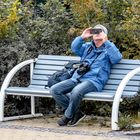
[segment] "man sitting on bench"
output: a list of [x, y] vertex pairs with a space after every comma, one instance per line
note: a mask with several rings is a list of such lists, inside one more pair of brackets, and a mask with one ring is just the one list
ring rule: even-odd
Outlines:
[[[58, 125], [63, 126], [67, 125], [68, 123], [72, 126], [73, 126], [77, 125], [79, 121], [83, 119], [86, 115], [84, 113], [80, 111], [79, 106], [85, 94], [89, 92], [97, 92], [102, 90], [109, 77], [110, 71], [112, 65], [117, 63], [121, 60], [122, 56], [121, 54], [114, 44], [114, 43], [110, 42], [107, 37], [108, 32], [106, 28], [102, 25], [99, 24], [92, 28], [93, 27], [91, 27], [84, 30], [81, 36], [76, 37], [71, 46], [73, 52], [77, 55], [81, 57], [81, 63], [78, 69], [76, 70], [71, 78], [56, 84], [51, 87], [50, 91], [57, 104], [63, 108], [64, 112], [64, 114], [62, 118], [57, 121]], [[83, 40], [90, 38], [92, 38], [91, 42], [86, 42]], [[71, 96], [67, 96], [67, 93], [71, 94], [69, 95]]]

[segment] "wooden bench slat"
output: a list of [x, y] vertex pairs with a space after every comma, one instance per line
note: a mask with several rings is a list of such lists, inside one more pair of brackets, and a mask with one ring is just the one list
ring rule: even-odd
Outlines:
[[[45, 69], [56, 70], [60, 70], [64, 68], [64, 65], [51, 65], [53, 64], [49, 65], [45, 64], [47, 65], [42, 65], [37, 63], [35, 66], [35, 69]], [[138, 68], [138, 66], [134, 66], [130, 67], [130, 65], [128, 68], [128, 65], [124, 66], [118, 65], [116, 67], [116, 64], [113, 68], [112, 66], [112, 69], [127, 70], [132, 70], [136, 68]], [[54, 63], [56, 64], [56, 62]], [[58, 64], [58, 63], [57, 62], [57, 64]], [[65, 62], [65, 64], [66, 64], [66, 63]]]
[[[56, 65], [59, 66], [57, 65], [64, 66], [68, 61], [69, 60], [62, 59], [61, 61], [59, 60], [40, 60], [40, 59], [35, 63], [38, 64], [42, 65], [40, 64], [45, 65]], [[131, 64], [133, 65], [127, 64], [125, 65], [120, 63], [119, 64], [113, 65], [112, 69], [113, 68], [114, 69], [118, 68], [116, 69], [125, 69], [128, 70], [126, 69], [130, 70], [134, 69], [140, 66], [140, 65]]]
[[115, 69], [121, 69], [128, 70], [132, 70], [136, 68], [140, 67], [140, 64], [139, 66], [137, 65], [131, 65], [131, 66], [128, 64], [115, 64], [117, 65], [113, 65], [112, 68]]
[[[125, 91], [139, 91], [139, 87], [130, 86], [126, 86], [124, 90]], [[118, 87], [118, 85], [105, 85], [104, 89], [107, 90], [115, 90], [116, 91]]]
[[41, 80], [32, 80], [31, 83], [31, 85], [47, 85], [48, 83], [48, 81], [43, 80], [45, 81]]
[[51, 60], [39, 60], [35, 63], [38, 64], [42, 65], [40, 64], [45, 65], [50, 65], [63, 66], [69, 62], [65, 60], [63, 60], [60, 62], [61, 61]]
[[[116, 69], [112, 69], [111, 72], [111, 74], [126, 74], [130, 72], [132, 70], [124, 70]], [[138, 76], [140, 76], [140, 72], [139, 74], [135, 74]]]
[[[109, 79], [106, 84], [115, 85], [119, 85], [121, 81], [122, 80], [116, 80], [112, 79], [114, 80], [110, 79]], [[140, 86], [140, 82], [138, 81], [130, 81], [126, 84], [128, 85], [133, 86]]]
[[[42, 74], [46, 75], [50, 74], [49, 75], [54, 73], [55, 72], [57, 71], [47, 70], [41, 70], [35, 69], [34, 72], [35, 74], [39, 74], [44, 75]], [[113, 70], [112, 69], [111, 74], [116, 74], [120, 75], [121, 74], [126, 74], [131, 71], [127, 70], [115, 70], [117, 69]], [[140, 76], [140, 74], [137, 74], [137, 76]]]
[[[43, 85], [47, 85], [48, 81], [47, 83], [47, 79], [42, 80], [41, 78], [41, 80], [39, 79], [37, 80], [33, 80], [32, 79], [31, 84]], [[118, 84], [122, 81], [120, 80], [112, 80], [110, 78], [106, 84], [107, 85], [120, 85]], [[127, 86], [131, 86], [140, 87], [140, 82], [138, 81], [129, 81], [127, 85]]]
[[[48, 76], [47, 75], [33, 74], [33, 79], [40, 80], [48, 80]], [[123, 79], [125, 75], [123, 75], [111, 74], [109, 79], [116, 80], [122, 80]], [[140, 76], [135, 76], [129, 81], [133, 81], [131, 80], [135, 81], [139, 81], [140, 80]]]
[[128, 59], [123, 59], [118, 63], [123, 64], [127, 64], [131, 65], [132, 63], [132, 65], [137, 64], [135, 65], [140, 65], [140, 60], [134, 60], [130, 59], [132, 60]]
[[57, 71], [47, 70], [36, 70], [35, 68], [34, 73], [34, 74], [47, 75], [51, 75], [55, 72]]
[[[80, 58], [76, 56], [65, 56], [51, 55], [40, 55], [39, 54], [38, 59], [45, 59], [56, 60], [54, 59], [59, 60], [80, 60]], [[132, 63], [132, 65], [137, 64], [135, 65], [140, 65], [140, 60], [133, 60], [127, 59], [123, 59], [118, 63], [123, 64], [127, 64], [131, 65]]]
[[51, 60], [65, 60], [69, 61], [70, 60], [80, 60], [80, 57], [74, 56], [65, 56], [51, 55], [40, 55], [39, 54], [38, 59]]
[[45, 85], [30, 85], [27, 87], [38, 89], [36, 88], [45, 89]]
[[[43, 86], [47, 85], [48, 82], [47, 81], [33, 80], [32, 79], [31, 85], [36, 85]], [[125, 91], [138, 91], [139, 90], [139, 86], [135, 86], [127, 85], [124, 90]], [[104, 90], [114, 90], [115, 91], [118, 87], [117, 83], [116, 85], [111, 84], [107, 84], [106, 86], [105, 84]]]
[[[128, 96], [126, 95], [131, 96], [138, 95], [138, 92], [136, 91], [123, 91], [123, 96], [126, 97]], [[116, 91], [108, 90], [102, 90], [103, 93], [114, 94], [115, 94]]]
[[33, 78], [31, 79], [36, 80], [48, 80], [48, 76], [44, 75], [37, 75], [33, 74]]
[[[19, 93], [24, 94], [24, 93], [27, 94], [37, 94], [41, 96], [43, 95], [46, 96], [51, 95], [49, 91], [49, 89], [47, 89], [40, 87], [42, 88], [38, 87], [33, 88], [35, 87], [10, 87], [6, 89], [6, 93], [16, 93], [21, 94]], [[93, 99], [91, 98], [96, 99], [94, 98], [98, 99], [102, 99], [100, 100], [107, 99], [105, 100], [110, 99], [114, 100], [113, 99], [115, 94], [115, 92], [111, 92], [105, 91], [103, 92], [90, 92], [87, 94], [86, 94], [84, 98], [89, 98]], [[137, 95], [137, 93], [135, 92], [124, 92], [122, 97], [133, 97]]]
[[[117, 79], [115, 80], [119, 79], [123, 79], [126, 75], [121, 74], [117, 75], [119, 74], [110, 74], [109, 80], [110, 79]], [[139, 81], [140, 77], [140, 76], [135, 76], [131, 78], [133, 79], [131, 80], [135, 80]]]
[[38, 63], [35, 67], [35, 69], [48, 70], [61, 70], [65, 67], [63, 66], [50, 65], [38, 65]]

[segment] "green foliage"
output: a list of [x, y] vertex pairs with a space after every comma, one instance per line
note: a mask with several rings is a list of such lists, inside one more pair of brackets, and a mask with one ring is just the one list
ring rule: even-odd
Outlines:
[[129, 115], [124, 114], [124, 115], [121, 116], [119, 120], [118, 125], [121, 131], [122, 130], [132, 130], [133, 128], [133, 126], [132, 126], [134, 122], [133, 118]]
[[139, 5], [137, 8], [137, 4], [138, 6], [140, 2], [137, 0], [128, 0], [130, 1], [124, 0], [119, 0], [121, 1], [115, 0], [111, 0], [113, 1], [107, 1], [106, 6], [107, 8], [105, 14], [105, 22], [108, 23], [108, 27], [110, 32], [109, 37], [112, 39], [122, 52], [124, 57], [124, 58], [135, 59], [140, 59], [140, 42], [139, 37], [140, 39], [139, 28], [139, 22], [140, 24], [139, 18], [140, 14], [140, 10]]
[[138, 112], [140, 108], [140, 104], [139, 100], [140, 102], [140, 97], [138, 94], [138, 96], [131, 98], [127, 99], [129, 98], [124, 98], [122, 103], [121, 101], [120, 107], [120, 111], [123, 112], [125, 109], [125, 113], [130, 114], [136, 117], [138, 117]]
[[80, 26], [78, 27], [84, 28], [82, 27], [86, 28], [94, 24], [95, 23], [97, 23], [99, 19], [100, 20], [102, 18], [103, 18], [102, 10], [100, 9], [100, 5], [94, 0], [72, 0], [71, 3], [71, 8], [72, 13], [76, 20], [78, 25]]
[[[126, 36], [123, 38], [125, 39], [122, 43], [124, 47], [123, 55], [127, 58], [140, 59], [140, 39], [139, 41], [140, 36], [139, 31], [140, 33], [139, 23], [140, 25], [140, 1], [136, 0], [132, 0], [131, 6], [126, 9], [124, 13], [125, 17], [125, 20], [121, 21], [120, 26], [121, 24], [120, 29], [126, 31], [124, 32]], [[127, 36], [126, 34], [127, 32]]]
[[30, 35], [31, 37], [38, 45], [39, 46], [38, 51], [42, 51], [40, 53], [45, 51], [46, 52], [49, 54], [57, 53], [58, 54], [62, 53], [65, 54], [70, 43], [69, 37], [68, 37], [67, 33], [69, 28], [72, 23], [72, 21], [69, 17], [68, 13], [66, 13], [64, 8], [61, 3], [56, 0], [50, 0], [44, 5], [40, 5], [39, 8], [41, 9], [42, 13], [42, 17], [36, 17], [35, 20], [31, 20], [31, 21], [28, 28], [30, 29]]
[[14, 35], [14, 34], [16, 31], [16, 27], [17, 27], [16, 25], [20, 18], [21, 17], [17, 14], [20, 12], [19, 5], [20, 7], [20, 2], [17, 0], [11, 0], [13, 1], [7, 0], [3, 0], [1, 1], [0, 10], [0, 39], [6, 37], [8, 37]]

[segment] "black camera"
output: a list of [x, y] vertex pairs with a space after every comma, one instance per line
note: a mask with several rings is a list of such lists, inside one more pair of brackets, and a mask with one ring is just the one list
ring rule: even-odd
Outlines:
[[90, 70], [90, 66], [88, 62], [82, 62], [79, 67], [77, 71], [78, 74], [81, 75], [85, 74], [86, 73]]
[[102, 29], [91, 29], [91, 34], [100, 34], [102, 31]]

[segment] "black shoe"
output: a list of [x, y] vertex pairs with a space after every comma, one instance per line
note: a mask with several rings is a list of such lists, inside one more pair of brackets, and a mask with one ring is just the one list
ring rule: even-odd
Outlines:
[[84, 112], [79, 111], [77, 112], [76, 113], [72, 120], [70, 124], [70, 126], [75, 126], [87, 116], [83, 113]]
[[71, 119], [68, 118], [64, 116], [56, 122], [59, 124], [57, 125], [62, 126], [66, 126]]

